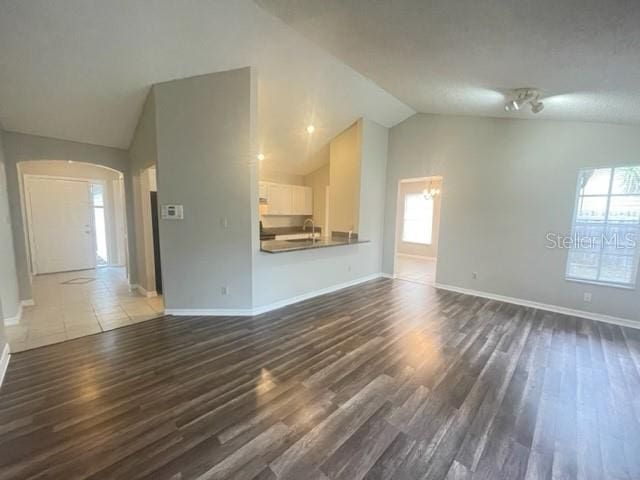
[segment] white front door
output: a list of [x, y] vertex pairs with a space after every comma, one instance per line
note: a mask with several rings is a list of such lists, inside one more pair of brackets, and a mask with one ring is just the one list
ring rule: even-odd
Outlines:
[[26, 183], [27, 197], [29, 204], [31, 250], [34, 273], [38, 274], [95, 268], [96, 264], [95, 239], [93, 233], [92, 208], [89, 182], [37, 177], [29, 177]]

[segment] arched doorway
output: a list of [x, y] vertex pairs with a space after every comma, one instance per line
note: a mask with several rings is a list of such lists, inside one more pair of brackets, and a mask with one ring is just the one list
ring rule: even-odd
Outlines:
[[39, 160], [20, 162], [18, 166], [24, 217], [25, 233], [28, 247], [30, 270], [34, 275], [96, 268], [110, 266], [127, 266], [126, 221], [123, 174], [110, 168], [81, 162]]
[[[24, 231], [24, 244], [31, 281], [32, 303], [24, 309], [20, 323], [6, 328], [10, 335], [11, 352], [16, 352], [117, 328], [157, 317], [164, 309], [161, 297], [148, 298], [130, 287], [126, 267], [128, 260], [126, 225], [126, 213], [127, 200], [124, 194], [123, 172], [90, 163], [38, 159], [17, 162], [19, 195], [22, 206], [22, 227]], [[60, 256], [56, 261], [40, 257], [40, 250], [55, 240], [57, 235], [73, 246], [67, 259], [63, 255], [70, 251], [62, 249], [62, 256], [54, 251], [48, 253]], [[76, 221], [78, 227], [76, 233], [63, 231]], [[33, 220], [44, 219], [44, 228], [39, 231]], [[84, 244], [85, 252], [79, 252]], [[52, 222], [47, 216], [54, 217]]]

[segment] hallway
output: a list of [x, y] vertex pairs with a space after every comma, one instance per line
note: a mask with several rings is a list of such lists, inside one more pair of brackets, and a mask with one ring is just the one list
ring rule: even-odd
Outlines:
[[4, 327], [12, 353], [35, 348], [105, 331], [158, 317], [164, 312], [163, 297], [147, 298], [134, 291], [129, 290], [124, 267], [109, 267], [96, 269], [38, 276], [33, 278], [33, 294], [35, 305], [24, 308], [20, 324]]
[[433, 258], [420, 257], [400, 254], [396, 254], [395, 277], [401, 279], [432, 286], [435, 284], [436, 268], [437, 260]]

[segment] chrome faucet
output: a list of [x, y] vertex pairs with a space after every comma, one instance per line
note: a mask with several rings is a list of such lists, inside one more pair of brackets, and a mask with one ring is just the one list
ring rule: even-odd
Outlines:
[[315, 231], [315, 224], [312, 218], [306, 218], [303, 224], [303, 231], [306, 231], [307, 222], [310, 222], [312, 227], [312, 241], [314, 244], [316, 240]]

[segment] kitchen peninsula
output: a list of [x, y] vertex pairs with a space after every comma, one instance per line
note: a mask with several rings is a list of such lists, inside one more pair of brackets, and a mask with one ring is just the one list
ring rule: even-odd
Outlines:
[[310, 235], [309, 238], [282, 240], [267, 240], [261, 241], [261, 251], [269, 253], [280, 253], [312, 249], [349, 245], [368, 243], [368, 240], [359, 240], [356, 233], [351, 235], [341, 232], [333, 232], [331, 238], [312, 238]]
[[[358, 238], [360, 201], [361, 151], [361, 122], [358, 121], [335, 137], [313, 157], [314, 170], [302, 170], [302, 164], [291, 162], [287, 166], [273, 158], [263, 161], [260, 166], [259, 196], [260, 228], [260, 252], [277, 253], [368, 243]], [[280, 166], [281, 170], [276, 170], [276, 165]]]

